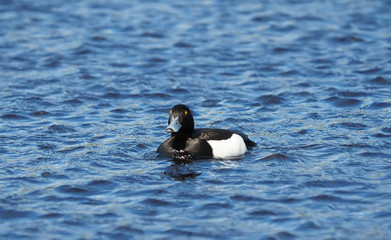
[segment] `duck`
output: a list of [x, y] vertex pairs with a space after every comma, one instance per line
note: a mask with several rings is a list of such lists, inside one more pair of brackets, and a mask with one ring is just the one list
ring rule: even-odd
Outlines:
[[203, 158], [226, 159], [235, 159], [242, 158], [248, 150], [256, 146], [256, 143], [250, 140], [247, 135], [237, 131], [222, 129], [203, 128], [197, 129], [194, 128], [194, 119], [191, 110], [186, 105], [178, 104], [171, 108], [167, 126], [164, 131], [172, 135], [158, 147], [157, 152], [159, 156], [172, 157], [175, 159], [198, 159]]

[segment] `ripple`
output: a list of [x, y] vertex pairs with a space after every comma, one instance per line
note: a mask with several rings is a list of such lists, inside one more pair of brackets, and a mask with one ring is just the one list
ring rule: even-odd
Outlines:
[[145, 205], [150, 206], [152, 206], [150, 205], [158, 207], [160, 206], [163, 207], [172, 206], [176, 205], [172, 202], [167, 201], [159, 199], [153, 198], [148, 198], [144, 200], [141, 202]]
[[54, 125], [50, 125], [48, 129], [50, 133], [68, 133], [75, 132], [76, 130], [69, 126], [64, 125], [60, 124], [52, 124]]
[[339, 91], [338, 94], [339, 96], [344, 97], [352, 98], [361, 97], [365, 97], [371, 94], [364, 92], [345, 91]]
[[260, 160], [264, 161], [279, 160], [285, 160], [289, 159], [289, 157], [283, 154], [279, 153], [275, 154], [273, 154], [268, 156], [261, 159]]
[[386, 132], [387, 133], [391, 133], [391, 127], [385, 127], [381, 129], [383, 130], [382, 131]]
[[373, 84], [374, 85], [391, 85], [391, 81], [384, 78], [385, 77], [379, 76], [377, 77], [376, 77], [370, 80], [369, 83]]
[[179, 180], [183, 180], [187, 178], [194, 178], [200, 175], [202, 173], [190, 169], [190, 167], [185, 164], [171, 164], [164, 173], [165, 174], [169, 176]]
[[111, 181], [105, 180], [95, 180], [88, 182], [88, 184], [84, 187], [87, 187], [89, 189], [98, 190], [96, 191], [110, 190], [115, 188], [117, 184]]
[[191, 48], [195, 47], [191, 44], [184, 42], [178, 42], [174, 44], [175, 47], [182, 48]]
[[327, 102], [331, 102], [333, 106], [338, 107], [344, 108], [347, 107], [354, 107], [359, 105], [362, 103], [359, 99], [351, 98], [345, 98], [334, 97], [326, 99]]
[[258, 100], [259, 101], [264, 105], [268, 106], [271, 105], [279, 105], [284, 103], [287, 101], [283, 98], [275, 95], [266, 95], [259, 97]]
[[342, 188], [347, 187], [360, 185], [358, 183], [343, 181], [345, 180], [313, 180], [315, 181], [310, 181], [305, 183], [304, 182], [305, 186], [312, 187], [331, 188]]
[[298, 229], [296, 230], [305, 230], [303, 231], [310, 230], [314, 230], [321, 229], [321, 227], [313, 222], [314, 221], [307, 221], [296, 228]]
[[342, 127], [343, 128], [354, 130], [363, 130], [367, 129], [368, 126], [364, 124], [359, 123], [347, 122], [342, 122], [344, 123], [332, 124], [330, 125], [331, 127], [336, 128]]
[[48, 115], [51, 113], [44, 111], [38, 111], [30, 113], [34, 116], [43, 116]]
[[30, 218], [35, 216], [37, 215], [33, 212], [29, 211], [23, 211], [7, 209], [0, 209], [0, 215], [1, 219], [5, 220], [9, 220], [21, 218]]
[[391, 107], [391, 102], [375, 102], [371, 104], [367, 107], [370, 109], [380, 109], [387, 108]]
[[28, 117], [23, 115], [15, 114], [4, 114], [0, 116], [2, 117], [1, 118], [4, 120], [27, 120], [30, 118]]
[[272, 211], [268, 210], [260, 209], [262, 210], [256, 210], [249, 213], [249, 215], [262, 217], [265, 216], [274, 216], [278, 215], [278, 214]]
[[79, 105], [83, 103], [84, 102], [78, 99], [70, 99], [72, 100], [67, 100], [63, 102], [64, 104], [75, 105]]
[[87, 189], [79, 188], [80, 187], [75, 187], [68, 185], [61, 185], [63, 186], [56, 187], [56, 190], [61, 193], [64, 193], [76, 196], [87, 196], [95, 194], [95, 193]]
[[331, 42], [332, 41], [339, 43], [349, 44], [351, 43], [362, 42], [363, 40], [363, 39], [353, 35], [347, 35], [343, 36], [336, 36], [331, 38]]
[[201, 208], [202, 211], [208, 210], [206, 211], [212, 210], [214, 211], [220, 209], [228, 209], [233, 208], [233, 205], [225, 203], [210, 203], [203, 205]]

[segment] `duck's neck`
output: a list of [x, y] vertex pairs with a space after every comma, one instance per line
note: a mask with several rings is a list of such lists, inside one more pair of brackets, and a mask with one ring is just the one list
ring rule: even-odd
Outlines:
[[193, 134], [193, 132], [189, 133], [191, 132], [178, 132], [174, 133], [175, 132], [171, 133], [171, 137], [177, 138], [180, 139], [184, 139], [191, 138]]
[[171, 133], [171, 137], [173, 137], [174, 138], [173, 147], [178, 150], [180, 150], [185, 149], [186, 145], [187, 139], [192, 137], [192, 133], [188, 132], [185, 132], [181, 131], [176, 133]]
[[180, 150], [185, 149], [187, 140], [189, 137], [185, 134], [177, 133], [173, 134], [173, 132], [171, 136], [174, 138], [173, 143], [173, 147], [178, 150]]

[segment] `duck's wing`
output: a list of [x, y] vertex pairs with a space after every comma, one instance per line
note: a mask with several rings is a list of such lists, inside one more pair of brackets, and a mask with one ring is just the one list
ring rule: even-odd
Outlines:
[[196, 129], [194, 133], [193, 134], [192, 138], [197, 138], [208, 141], [209, 140], [223, 140], [228, 139], [233, 135], [231, 134], [235, 133], [229, 130], [219, 129], [214, 129], [205, 128], [201, 129]]
[[223, 140], [228, 139], [235, 133], [242, 137], [245, 143], [248, 150], [256, 146], [256, 143], [249, 139], [247, 135], [246, 135], [241, 132], [233, 130], [217, 129], [212, 129], [205, 128], [201, 129], [196, 129], [192, 137], [193, 138], [199, 138], [207, 141], [210, 140]]

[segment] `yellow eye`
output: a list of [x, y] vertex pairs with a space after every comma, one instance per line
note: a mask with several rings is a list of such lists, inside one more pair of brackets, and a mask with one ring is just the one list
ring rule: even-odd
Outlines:
[[188, 113], [186, 109], [184, 113], [185, 113], [186, 116]]
[[170, 114], [172, 114], [172, 110], [170, 110]]

